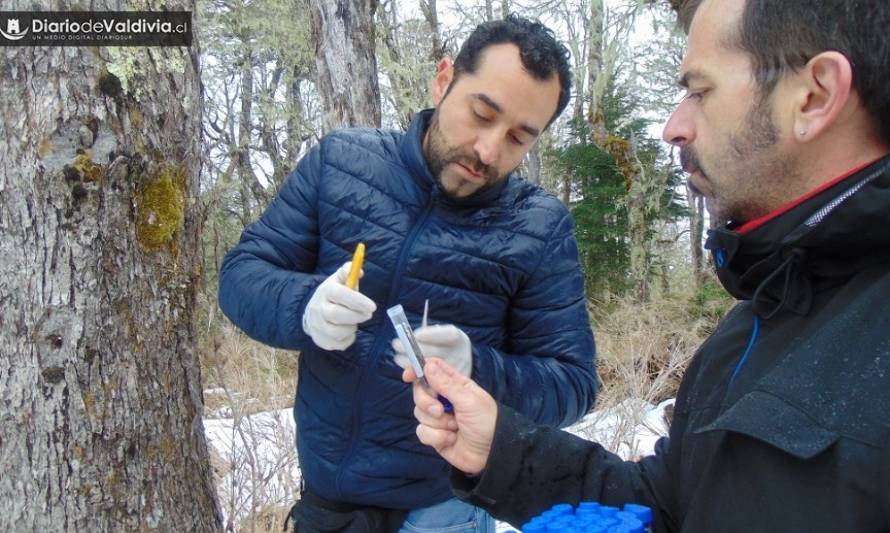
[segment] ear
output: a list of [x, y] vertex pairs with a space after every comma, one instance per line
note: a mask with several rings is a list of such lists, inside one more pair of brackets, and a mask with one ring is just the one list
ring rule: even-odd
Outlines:
[[453, 63], [450, 58], [444, 58], [437, 64], [437, 74], [433, 80], [431, 90], [432, 102], [434, 106], [438, 106], [452, 81], [454, 72]]
[[794, 128], [793, 136], [801, 142], [806, 142], [818, 137], [837, 122], [842, 112], [851, 101], [852, 87], [852, 67], [848, 59], [841, 53], [834, 51], [827, 51], [814, 56], [800, 72], [801, 87], [800, 96], [795, 107]]

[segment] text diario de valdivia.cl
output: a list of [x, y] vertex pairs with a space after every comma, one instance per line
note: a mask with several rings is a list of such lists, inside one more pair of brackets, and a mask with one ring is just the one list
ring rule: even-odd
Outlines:
[[68, 19], [57, 21], [36, 18], [31, 20], [31, 32], [36, 33], [106, 33], [110, 32], [127, 33], [184, 33], [187, 29], [187, 24], [177, 24], [159, 19], [151, 21], [145, 19], [127, 20], [106, 19], [79, 21], [72, 21]]

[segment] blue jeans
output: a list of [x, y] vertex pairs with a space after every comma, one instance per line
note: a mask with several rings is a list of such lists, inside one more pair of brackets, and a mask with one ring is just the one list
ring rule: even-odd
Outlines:
[[487, 512], [457, 499], [451, 499], [444, 502], [428, 507], [410, 511], [399, 533], [495, 533], [495, 521]]

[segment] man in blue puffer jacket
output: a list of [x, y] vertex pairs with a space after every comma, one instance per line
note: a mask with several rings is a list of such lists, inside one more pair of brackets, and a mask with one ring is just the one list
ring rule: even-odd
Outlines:
[[[571, 82], [566, 50], [542, 24], [513, 16], [477, 27], [453, 62], [445, 58], [439, 65], [432, 89], [435, 109], [418, 113], [406, 133], [354, 128], [330, 133], [304, 157], [261, 218], [244, 230], [239, 244], [223, 259], [218, 300], [224, 313], [250, 336], [272, 346], [301, 351], [295, 414], [300, 463], [306, 488], [301, 502], [292, 513], [299, 531], [348, 531], [398, 529], [405, 531], [494, 531], [490, 516], [452, 498], [448, 484], [446, 463], [416, 438], [411, 392], [392, 356], [394, 335], [384, 309], [401, 303], [415, 325], [427, 299], [433, 326], [416, 331], [420, 342], [436, 345], [436, 353], [510, 407], [540, 423], [565, 427], [589, 411], [595, 400], [594, 342], [587, 315], [572, 219], [560, 201], [512, 173], [540, 135], [567, 106]], [[368, 246], [359, 290], [345, 286], [350, 256], [359, 241]]]

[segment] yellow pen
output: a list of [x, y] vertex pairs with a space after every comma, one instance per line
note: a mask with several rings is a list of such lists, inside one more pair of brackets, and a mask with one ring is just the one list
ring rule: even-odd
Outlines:
[[351, 289], [356, 289], [358, 281], [363, 265], [365, 253], [365, 246], [363, 242], [359, 242], [353, 255], [351, 267], [346, 280], [346, 286]]

